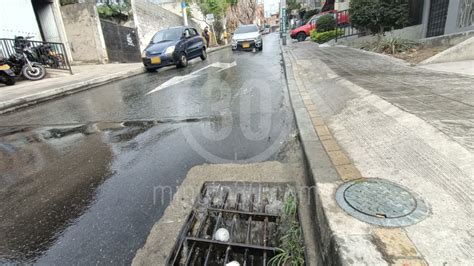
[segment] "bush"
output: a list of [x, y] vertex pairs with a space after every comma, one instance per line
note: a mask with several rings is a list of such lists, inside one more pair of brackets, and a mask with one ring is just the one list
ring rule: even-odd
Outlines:
[[318, 18], [316, 22], [317, 32], [324, 32], [334, 30], [336, 27], [336, 22], [334, 17], [332, 14], [328, 14]]
[[334, 29], [334, 30], [323, 32], [317, 32], [316, 30], [312, 30], [310, 33], [310, 39], [318, 43], [324, 43], [329, 41], [335, 38], [336, 36], [336, 34], [341, 35], [343, 34], [343, 30], [339, 29]]
[[125, 0], [125, 1], [118, 3], [116, 3], [112, 1], [108, 1], [104, 3], [104, 4], [97, 7], [97, 10], [100, 18], [114, 21], [120, 24], [127, 21], [131, 20], [133, 15], [131, 8], [131, 0]]
[[408, 0], [352, 0], [350, 6], [349, 12], [352, 24], [358, 28], [368, 29], [373, 33], [383, 34], [384, 30], [402, 28], [408, 24], [409, 20], [408, 16], [409, 12], [408, 7]]
[[419, 45], [417, 43], [413, 41], [403, 39], [391, 36], [392, 37], [386, 37], [373, 43], [370, 43], [362, 47], [362, 49], [373, 51], [381, 53], [391, 54], [395, 54], [405, 52]]
[[63, 6], [73, 4], [77, 4], [78, 2], [78, 0], [60, 0], [60, 5]]

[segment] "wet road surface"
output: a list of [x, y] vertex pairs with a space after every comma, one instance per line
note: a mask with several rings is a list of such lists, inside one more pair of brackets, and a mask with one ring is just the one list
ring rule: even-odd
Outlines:
[[0, 116], [0, 262], [35, 262], [41, 264], [129, 264], [138, 249], [143, 245], [153, 224], [158, 221], [169, 202], [170, 193], [174, 192], [191, 167], [205, 163], [245, 163], [272, 160], [285, 161], [285, 152], [291, 145], [295, 146], [295, 129], [286, 91], [277, 34], [264, 37], [265, 47], [262, 53], [222, 51], [211, 54], [206, 62], [195, 58], [186, 69], [166, 68], [154, 73], [148, 73]]

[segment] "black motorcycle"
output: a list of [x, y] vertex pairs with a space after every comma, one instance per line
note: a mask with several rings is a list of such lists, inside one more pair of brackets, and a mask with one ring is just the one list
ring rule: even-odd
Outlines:
[[15, 83], [15, 75], [8, 64], [7, 65], [4, 59], [4, 56], [1, 50], [0, 51], [0, 83], [3, 83], [7, 85], [14, 85]]
[[21, 75], [30, 80], [38, 80], [43, 79], [46, 73], [44, 66], [40, 63], [34, 61], [37, 56], [34, 51], [30, 48], [31, 44], [28, 40], [30, 37], [25, 38], [20, 36], [15, 37], [14, 45], [15, 53], [11, 55], [8, 59], [6, 63], [11, 67], [13, 71], [17, 76], [21, 76]]
[[31, 48], [33, 52], [36, 57], [34, 61], [40, 62], [44, 65], [49, 66], [53, 68], [58, 68], [62, 66], [63, 65], [62, 54], [59, 54], [55, 52], [50, 44], [42, 44]]

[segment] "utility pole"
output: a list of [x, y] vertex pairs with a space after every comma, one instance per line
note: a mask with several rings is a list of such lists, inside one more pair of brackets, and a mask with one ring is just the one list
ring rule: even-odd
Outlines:
[[183, 1], [181, 3], [182, 10], [183, 22], [184, 26], [188, 26], [187, 16], [186, 3], [187, 2]]
[[287, 22], [286, 5], [286, 0], [281, 0], [280, 5], [280, 17], [281, 21], [280, 23], [280, 27], [282, 42], [283, 45], [286, 45], [286, 26]]

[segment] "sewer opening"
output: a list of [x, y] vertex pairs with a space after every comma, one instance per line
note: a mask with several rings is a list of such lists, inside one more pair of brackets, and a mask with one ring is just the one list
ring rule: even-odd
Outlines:
[[[302, 232], [299, 223], [297, 206], [292, 210], [294, 219], [290, 221], [288, 217], [288, 211], [291, 207], [288, 203], [292, 199], [297, 202], [296, 194], [294, 188], [287, 184], [277, 183], [239, 183], [221, 182], [219, 183], [204, 183], [199, 199], [196, 202], [167, 261], [167, 265], [227, 265], [265, 265], [269, 264], [273, 258], [282, 252], [279, 248], [285, 245], [282, 238], [292, 225], [297, 224], [301, 236], [298, 240], [303, 251]], [[299, 259], [304, 263], [304, 250], [301, 257], [292, 259]]]
[[375, 178], [371, 178], [363, 180], [350, 181], [341, 185], [336, 192], [336, 200], [341, 208], [354, 217], [362, 221], [373, 224], [389, 227], [396, 227], [412, 225], [426, 218], [429, 214], [429, 208], [419, 196], [405, 188], [389, 181]]

